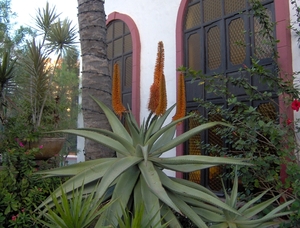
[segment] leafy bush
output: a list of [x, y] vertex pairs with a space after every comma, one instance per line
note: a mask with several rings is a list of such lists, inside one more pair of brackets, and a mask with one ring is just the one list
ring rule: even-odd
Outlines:
[[60, 180], [54, 178], [46, 179], [42, 179], [35, 175], [36, 169], [35, 154], [39, 152], [39, 148], [26, 149], [22, 142], [17, 139], [12, 141], [8, 140], [2, 142], [1, 147], [1, 153], [3, 161], [2, 164], [2, 168], [0, 171], [0, 223], [5, 227], [39, 227], [36, 223], [36, 216], [38, 215], [34, 210], [40, 203], [48, 197], [51, 191], [59, 186]]

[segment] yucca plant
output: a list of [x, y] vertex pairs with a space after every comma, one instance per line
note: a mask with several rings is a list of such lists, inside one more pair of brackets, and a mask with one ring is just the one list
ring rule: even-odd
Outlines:
[[265, 209], [270, 206], [280, 198], [283, 194], [280, 194], [271, 198], [267, 196], [268, 190], [265, 191], [258, 195], [248, 202], [243, 203], [238, 201], [238, 178], [237, 171], [235, 171], [235, 176], [232, 189], [231, 194], [228, 194], [223, 184], [225, 195], [225, 202], [230, 208], [234, 209], [239, 213], [234, 213], [223, 208], [212, 210], [209, 212], [202, 209], [195, 209], [198, 214], [200, 214], [203, 219], [211, 224], [210, 228], [265, 228], [280, 224], [282, 221], [278, 218], [288, 215], [293, 212], [287, 210], [283, 211], [285, 209], [295, 201], [293, 200], [288, 201], [278, 206], [266, 214], [263, 214]]
[[[64, 53], [71, 49], [75, 50], [75, 45], [76, 33], [75, 28], [68, 19], [62, 20], [59, 19], [59, 14], [56, 13], [55, 7], [51, 8], [49, 7], [49, 3], [46, 3], [46, 8], [38, 10], [35, 20], [38, 34], [39, 36], [35, 38], [31, 41], [27, 41], [26, 50], [20, 61], [20, 64], [24, 72], [19, 82], [20, 84], [19, 88], [21, 96], [26, 100], [21, 104], [24, 106], [23, 110], [29, 109], [29, 114], [31, 118], [31, 122], [35, 131], [41, 126], [43, 120], [47, 119], [47, 115], [44, 109], [49, 104], [54, 104], [54, 99], [50, 99], [53, 93], [54, 88], [52, 82], [54, 76]], [[51, 62], [51, 57], [55, 57], [55, 61], [53, 65]]]
[[[39, 172], [48, 176], [73, 176], [61, 186], [67, 193], [79, 188], [84, 181], [87, 191], [99, 182], [95, 195], [95, 201], [104, 198], [114, 201], [99, 218], [96, 227], [112, 224], [115, 228], [118, 223], [118, 218], [122, 217], [124, 207], [134, 211], [139, 205], [144, 204], [146, 213], [152, 218], [151, 225], [157, 225], [162, 219], [172, 227], [181, 227], [172, 210], [185, 214], [199, 227], [208, 227], [194, 209], [194, 204], [206, 211], [209, 204], [238, 214], [236, 210], [224, 203], [209, 190], [197, 184], [185, 180], [167, 176], [162, 170], [166, 169], [178, 172], [190, 172], [223, 164], [246, 165], [243, 161], [231, 158], [225, 158], [196, 155], [187, 155], [170, 158], [161, 158], [162, 154], [184, 142], [196, 134], [211, 127], [218, 125], [228, 126], [222, 122], [208, 123], [192, 129], [174, 138], [177, 124], [191, 116], [184, 117], [165, 125], [166, 119], [174, 107], [169, 108], [162, 116], [154, 116], [148, 124], [144, 122], [140, 127], [136, 122], [131, 112], [125, 113], [126, 125], [130, 131], [128, 132], [116, 115], [100, 101], [94, 99], [104, 112], [111, 126], [112, 131], [95, 128], [58, 131], [62, 133], [75, 134], [98, 142], [116, 151], [118, 157], [110, 158], [104, 158], [88, 161], [65, 167]], [[53, 200], [50, 196], [39, 208], [50, 205]], [[57, 197], [61, 196], [61, 192], [59, 188], [53, 193]]]

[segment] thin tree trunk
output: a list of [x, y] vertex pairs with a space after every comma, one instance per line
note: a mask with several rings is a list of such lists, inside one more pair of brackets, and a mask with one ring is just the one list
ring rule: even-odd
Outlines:
[[[78, 0], [78, 16], [82, 63], [82, 106], [84, 122], [84, 127], [99, 127], [105, 129], [111, 129], [106, 118], [102, 111], [91, 98], [90, 94], [103, 102], [109, 107], [111, 107], [111, 78], [109, 75], [109, 71], [106, 48], [106, 23], [103, 0], [96, 0], [92, 1], [88, 0]], [[85, 148], [86, 160], [94, 159], [102, 157], [110, 157], [114, 156], [114, 152], [107, 148], [99, 144], [86, 139]]]

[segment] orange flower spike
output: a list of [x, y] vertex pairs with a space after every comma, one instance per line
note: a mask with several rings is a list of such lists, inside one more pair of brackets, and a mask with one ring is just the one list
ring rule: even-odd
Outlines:
[[116, 64], [114, 64], [114, 68], [112, 82], [112, 107], [115, 113], [120, 117], [121, 117], [122, 113], [126, 111], [126, 108], [123, 106], [122, 101], [121, 90], [120, 73], [119, 66], [116, 62]]
[[154, 81], [150, 88], [150, 97], [148, 106], [148, 110], [154, 112], [155, 112], [156, 109], [158, 105], [160, 94], [159, 95], [160, 80], [162, 73], [163, 75], [164, 65], [164, 48], [163, 43], [161, 40], [158, 44], [158, 48], [156, 62], [154, 74]]
[[183, 73], [180, 73], [178, 80], [177, 96], [176, 109], [176, 114], [172, 117], [173, 121], [177, 120], [184, 117], [186, 114], [186, 103], [185, 90], [185, 86], [184, 77]]
[[155, 111], [155, 114], [159, 116], [159, 115], [163, 115], [166, 111], [167, 106], [167, 102], [166, 85], [165, 78], [164, 74], [162, 74], [160, 79], [159, 94], [159, 100], [158, 105]]

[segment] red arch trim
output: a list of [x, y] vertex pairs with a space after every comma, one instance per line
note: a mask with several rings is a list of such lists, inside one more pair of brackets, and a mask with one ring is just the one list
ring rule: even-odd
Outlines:
[[132, 113], [133, 113], [135, 117], [137, 122], [140, 123], [140, 61], [141, 45], [139, 33], [136, 25], [132, 19], [132, 18], [127, 15], [116, 12], [112, 12], [114, 13], [109, 14], [106, 21], [106, 25], [110, 23], [111, 21], [116, 20], [120, 20], [124, 22], [128, 27], [130, 31], [132, 39], [132, 50], [133, 48], [132, 60], [133, 64], [132, 69]]

